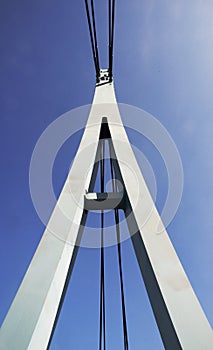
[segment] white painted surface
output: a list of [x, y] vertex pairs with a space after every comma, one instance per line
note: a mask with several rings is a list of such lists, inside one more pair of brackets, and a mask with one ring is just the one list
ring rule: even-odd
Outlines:
[[83, 211], [85, 190], [88, 190], [92, 169], [95, 159], [102, 117], [107, 117], [110, 131], [116, 156], [118, 160], [121, 173], [140, 233], [157, 279], [162, 294], [183, 349], [192, 350], [213, 349], [213, 338], [210, 326], [200, 306], [165, 230], [161, 234], [157, 234], [158, 222], [162, 224], [135, 158], [122, 123], [115, 97], [113, 84], [106, 84], [96, 88], [94, 99], [90, 114], [80, 146], [57, 204], [23, 281], [0, 330], [0, 349], [5, 350], [45, 350], [47, 346], [55, 318], [78, 233]]

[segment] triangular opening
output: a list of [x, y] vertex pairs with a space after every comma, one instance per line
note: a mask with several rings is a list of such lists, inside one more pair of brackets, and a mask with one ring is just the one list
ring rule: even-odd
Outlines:
[[[144, 284], [142, 280], [134, 250], [130, 239], [123, 242], [123, 238], [129, 235], [126, 219], [127, 214], [118, 205], [117, 210], [123, 229], [120, 236], [121, 241], [120, 245], [122, 256], [128, 256], [128, 264], [125, 258], [121, 261], [123, 273], [123, 296], [125, 300], [125, 306], [128, 341], [129, 347], [124, 347], [125, 341], [124, 337], [121, 286], [121, 278], [118, 261], [119, 257], [117, 248], [115, 244], [104, 249], [104, 257], [105, 325], [107, 348], [130, 349], [134, 343], [134, 349], [141, 349], [141, 345], [146, 349], [154, 348], [163, 349], [162, 341], [153, 315]], [[100, 343], [100, 327], [104, 327], [100, 323], [100, 312], [101, 308], [100, 299], [100, 286], [101, 274], [100, 270], [101, 258], [101, 248], [87, 249], [80, 246], [72, 275], [72, 279], [67, 288], [66, 296], [49, 349], [68, 348], [82, 349], [89, 348], [99, 348]], [[123, 193], [126, 201], [127, 201], [119, 166], [115, 156], [107, 119], [103, 117], [95, 163], [92, 173], [90, 185], [88, 191], [95, 193], [119, 191]], [[91, 239], [91, 231], [86, 228], [94, 228], [101, 247], [102, 217], [103, 212], [99, 210], [89, 210], [86, 214], [87, 218], [82, 240], [84, 247], [86, 240]], [[116, 234], [114, 208], [104, 211], [104, 225], [108, 227], [115, 242]], [[102, 346], [104, 340], [102, 335]]]

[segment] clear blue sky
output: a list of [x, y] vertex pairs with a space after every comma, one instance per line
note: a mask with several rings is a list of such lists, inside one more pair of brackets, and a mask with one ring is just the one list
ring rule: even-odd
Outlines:
[[[213, 4], [211, 0], [172, 0], [142, 0], [128, 1], [117, 1], [116, 13], [114, 79], [118, 101], [140, 107], [155, 116], [167, 129], [173, 138], [180, 152], [184, 170], [184, 191], [179, 211], [167, 230], [211, 325], [213, 324], [213, 305], [212, 301], [213, 285], [212, 269], [213, 225], [212, 217], [213, 201], [212, 131], [213, 127], [213, 26], [212, 22]], [[73, 108], [90, 103], [93, 97], [95, 77], [84, 6], [84, 1], [31, 1], [1, 0], [0, 23], [0, 103], [1, 133], [0, 141], [1, 159], [1, 224], [0, 247], [0, 324], [3, 319], [22, 279], [43, 232], [44, 228], [35, 211], [30, 197], [28, 175], [31, 155], [37, 139], [45, 128], [60, 115]], [[51, 349], [91, 349], [97, 347], [98, 291], [94, 287], [98, 282], [99, 253], [95, 250], [81, 249], [75, 267], [65, 303]], [[131, 350], [148, 349], [163, 349], [157, 332], [130, 243], [126, 242], [124, 246], [124, 267]], [[121, 322], [117, 304], [118, 290], [114, 248], [107, 250], [108, 270], [107, 284], [109, 349], [120, 348]], [[53, 176], [56, 194], [62, 186], [79, 139], [75, 137], [61, 152], [56, 161]], [[102, 67], [106, 66], [106, 1], [99, 0], [95, 10], [99, 14], [98, 27]], [[164, 186], [159, 188], [158, 204], [160, 210], [164, 195]], [[131, 132], [130, 137], [139, 147], [140, 140]], [[159, 180], [159, 186], [164, 182]]]

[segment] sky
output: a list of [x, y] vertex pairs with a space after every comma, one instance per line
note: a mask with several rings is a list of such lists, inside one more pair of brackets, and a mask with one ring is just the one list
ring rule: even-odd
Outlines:
[[[212, 22], [213, 4], [211, 0], [172, 0], [136, 0], [131, 2], [126, 0], [116, 4], [115, 40], [114, 47], [114, 77], [116, 93], [118, 102], [132, 105], [147, 111], [160, 121], [171, 135], [180, 153], [184, 172], [184, 187], [182, 199], [177, 214], [168, 227], [168, 233], [199, 300], [211, 325], [213, 325], [213, 305], [212, 301], [213, 285], [212, 268], [213, 264], [212, 251], [213, 242], [212, 227], [213, 191], [212, 140], [213, 114], [213, 26]], [[1, 163], [0, 181], [1, 189], [0, 276], [0, 325], [3, 320], [20, 284], [44, 230], [44, 226], [37, 215], [31, 199], [29, 187], [29, 168], [31, 156], [37, 140], [48, 125], [65, 112], [92, 102], [95, 84], [95, 76], [84, 5], [84, 1], [30, 1], [0, 0], [0, 101], [1, 135], [0, 139]], [[78, 256], [65, 302], [51, 346], [51, 350], [96, 348], [98, 329], [98, 288], [99, 268], [99, 250], [82, 248]], [[131, 350], [148, 349], [164, 349], [159, 337], [130, 242], [126, 241], [123, 246], [125, 289]], [[107, 316], [109, 348], [120, 348], [122, 335], [118, 292], [116, 253], [113, 247], [106, 251], [107, 291]], [[59, 195], [82, 134], [80, 132], [62, 147], [56, 159], [53, 171], [54, 190]], [[166, 174], [161, 161], [156, 156], [152, 148], [147, 146], [134, 131], [127, 130], [131, 142], [145, 153], [153, 167], [158, 186], [157, 207], [161, 211], [165, 197]], [[101, 66], [105, 68], [107, 61], [107, 1], [95, 1], [96, 9]]]

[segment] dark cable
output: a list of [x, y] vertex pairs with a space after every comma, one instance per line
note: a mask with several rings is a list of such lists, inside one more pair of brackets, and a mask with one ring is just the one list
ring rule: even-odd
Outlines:
[[[122, 255], [121, 251], [120, 234], [119, 215], [118, 209], [116, 208], [114, 209], [116, 228], [117, 239], [118, 257], [119, 267], [120, 287], [121, 293], [122, 313], [123, 330], [124, 338], [124, 350], [128, 350], [129, 349], [128, 342], [128, 333], [126, 317], [125, 299], [124, 294], [123, 272], [122, 269]], [[115, 181], [115, 174], [113, 170], [113, 161], [110, 155], [110, 166], [111, 170], [112, 184], [113, 192], [117, 191], [117, 187]]]
[[109, 21], [108, 25], [109, 23], [108, 31], [109, 49], [109, 76], [110, 74], [110, 65], [111, 49], [111, 28], [112, 30], [111, 25], [111, 18], [112, 20], [111, 15], [111, 0], [109, 0], [108, 3], [108, 9]]
[[94, 41], [95, 45], [95, 49], [96, 63], [98, 71], [98, 72], [100, 71], [99, 60], [98, 48], [97, 39], [96, 29], [95, 16], [94, 5], [94, 1], [92, 0], [91, 1], [92, 17], [93, 25]]
[[[89, 9], [88, 0], [85, 0], [85, 4], [88, 23], [89, 28], [90, 38], [92, 49], [93, 58], [96, 72], [96, 78], [97, 82], [99, 82], [100, 76], [100, 71], [99, 56], [98, 47], [97, 34], [95, 17], [94, 0], [91, 0], [91, 9]], [[115, 0], [108, 0], [109, 24], [108, 26], [109, 44], [109, 69], [108, 67], [110, 81], [112, 81], [113, 58], [114, 34], [115, 11]], [[92, 22], [91, 19], [91, 15], [92, 17]]]
[[[113, 51], [114, 39], [114, 27], [115, 11], [115, 0], [112, 0], [112, 24], [111, 39], [111, 43], [112, 49]], [[113, 57], [113, 53], [112, 51], [112, 55]]]
[[112, 0], [112, 4], [111, 5], [111, 0], [109, 0], [109, 75], [112, 80], [112, 76], [113, 60], [113, 53], [114, 35], [114, 28], [115, 10], [115, 0]]
[[[106, 350], [106, 325], [105, 304], [105, 278], [104, 257], [104, 212], [102, 209], [101, 214], [101, 268], [100, 275], [101, 273], [100, 280], [100, 321], [99, 346], [99, 350], [101, 350], [102, 346], [102, 336], [103, 334], [103, 338], [104, 350]], [[101, 191], [103, 194], [104, 190], [104, 179], [105, 167], [104, 160], [105, 144], [103, 139], [102, 141], [102, 151], [100, 163], [101, 181]]]
[[85, 0], [85, 4], [87, 17], [89, 30], [90, 35], [90, 39], [92, 48], [93, 58], [96, 72], [96, 76], [100, 75], [99, 74], [99, 67], [97, 63], [96, 54], [95, 46], [94, 41], [92, 27], [91, 22], [89, 9], [88, 2], [89, 1]]
[[124, 349], [127, 350], [128, 350], [128, 335], [127, 330], [126, 311], [125, 307], [124, 288], [123, 280], [122, 261], [121, 249], [120, 236], [119, 215], [119, 213], [117, 207], [115, 210], [116, 232], [117, 234], [118, 259], [119, 261], [119, 266], [120, 284], [121, 291], [122, 313], [123, 324], [124, 340]]

